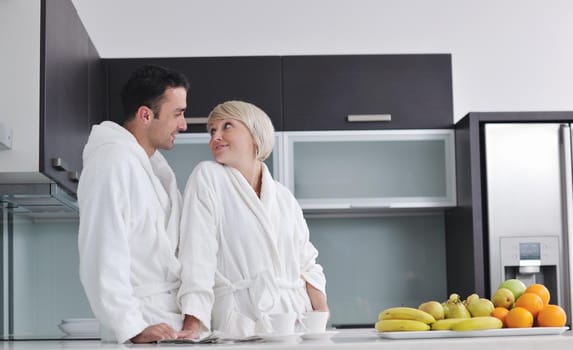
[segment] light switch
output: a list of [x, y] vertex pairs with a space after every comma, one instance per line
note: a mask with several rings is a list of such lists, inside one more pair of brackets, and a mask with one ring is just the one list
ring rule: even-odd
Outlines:
[[0, 150], [8, 150], [12, 148], [13, 130], [7, 127], [4, 123], [0, 122]]

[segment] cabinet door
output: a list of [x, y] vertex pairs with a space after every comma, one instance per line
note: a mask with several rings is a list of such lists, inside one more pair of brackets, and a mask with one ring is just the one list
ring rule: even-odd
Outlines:
[[349, 131], [283, 132], [285, 159], [285, 183], [294, 194], [303, 209], [355, 209], [378, 208], [423, 208], [456, 206], [455, 188], [453, 130], [387, 130], [385, 131]]
[[[187, 133], [177, 135], [174, 148], [170, 150], [159, 150], [171, 166], [175, 174], [179, 189], [183, 194], [188, 178], [196, 165], [202, 161], [213, 160], [212, 154], [208, 146], [210, 135], [206, 133]], [[276, 132], [275, 146], [272, 153], [264, 162], [276, 181], [280, 181], [279, 177], [280, 171], [280, 148], [282, 144], [282, 133]]]
[[[422, 55], [365, 55], [317, 56], [288, 56], [283, 58], [284, 131], [321, 130], [391, 129], [414, 128], [418, 129], [433, 128], [450, 128], [453, 123], [452, 89], [451, 76], [451, 59], [449, 54], [427, 54]], [[349, 122], [349, 115], [351, 119], [378, 119], [383, 121]]]
[[[41, 97], [40, 126], [40, 149], [39, 170], [59, 184], [69, 192], [75, 193], [77, 189], [77, 179], [82, 167], [82, 149], [89, 133], [88, 91], [89, 79], [89, 59], [98, 59], [96, 50], [90, 51], [90, 40], [71, 2], [61, 1], [46, 1], [44, 6], [45, 16], [45, 26], [43, 34]], [[51, 164], [54, 159], [60, 162], [56, 168]]]
[[91, 125], [98, 124], [107, 119], [105, 94], [106, 88], [105, 71], [103, 62], [99, 57], [99, 55], [90, 39], [89, 46], [88, 67], [89, 71], [88, 94], [88, 111], [89, 117], [88, 128], [91, 128]]
[[266, 112], [272, 120], [276, 130], [282, 130], [281, 75], [281, 68], [280, 57], [276, 57], [239, 57], [183, 58], [133, 59], [116, 59], [106, 60], [109, 83], [110, 119], [117, 120], [122, 112], [120, 97], [121, 88], [133, 70], [144, 64], [157, 64], [178, 70], [185, 74], [190, 82], [190, 89], [188, 95], [186, 117], [190, 118], [188, 126], [188, 132], [206, 132], [205, 121], [197, 118], [206, 118], [211, 110], [218, 104], [228, 100], [241, 100], [255, 104]]

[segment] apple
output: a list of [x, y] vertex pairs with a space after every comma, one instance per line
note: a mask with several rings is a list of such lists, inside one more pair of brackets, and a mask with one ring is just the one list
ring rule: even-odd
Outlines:
[[445, 315], [444, 310], [444, 308], [441, 303], [440, 303], [436, 301], [430, 301], [423, 303], [417, 308], [430, 314], [437, 320], [444, 319]]
[[513, 293], [510, 289], [501, 287], [494, 294], [491, 299], [495, 307], [503, 307], [509, 309], [511, 309], [514, 303], [515, 299], [515, 297]]
[[514, 300], [516, 300], [525, 292], [526, 288], [525, 284], [521, 281], [517, 279], [508, 279], [503, 282], [499, 285], [498, 289], [502, 288], [506, 288], [512, 291], [512, 292], [514, 296]]

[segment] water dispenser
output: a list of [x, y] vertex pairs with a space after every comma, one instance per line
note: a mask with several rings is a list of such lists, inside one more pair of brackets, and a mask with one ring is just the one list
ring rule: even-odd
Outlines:
[[559, 271], [561, 267], [559, 265], [559, 238], [550, 236], [536, 237], [531, 237], [500, 237], [500, 254], [502, 269], [502, 280], [515, 278], [521, 280], [526, 285], [537, 283], [543, 284], [550, 290], [552, 301], [557, 302], [559, 299]]

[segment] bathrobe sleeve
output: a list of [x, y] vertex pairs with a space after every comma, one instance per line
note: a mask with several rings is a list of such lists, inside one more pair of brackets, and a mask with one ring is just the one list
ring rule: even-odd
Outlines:
[[296, 234], [298, 238], [299, 256], [301, 275], [304, 280], [322, 292], [326, 297], [326, 279], [321, 265], [316, 262], [316, 258], [318, 257], [318, 251], [310, 241], [309, 230], [301, 208], [292, 194], [288, 191], [288, 196], [290, 197], [292, 212], [293, 223]]
[[81, 216], [78, 242], [80, 253], [80, 277], [94, 314], [108, 328], [114, 330], [118, 342], [123, 343], [139, 333], [149, 325], [144, 320], [139, 307], [139, 300], [135, 298], [133, 288], [130, 282], [130, 267], [131, 261], [128, 240], [128, 228], [130, 224], [131, 210], [137, 207], [132, 205], [128, 192], [134, 179], [130, 157], [123, 157], [115, 152], [104, 152], [106, 157], [99, 162], [91, 162], [92, 166], [97, 163], [98, 169], [92, 169], [83, 172], [81, 186], [78, 191]]
[[179, 254], [179, 258], [182, 264], [181, 285], [178, 296], [183, 314], [194, 316], [201, 321], [202, 330], [211, 330], [211, 315], [214, 299], [213, 287], [215, 282], [215, 275], [217, 268], [217, 259], [218, 243], [216, 235], [216, 226], [215, 203], [212, 186], [206, 167], [209, 163], [200, 163], [193, 171], [186, 185], [182, 215]]

